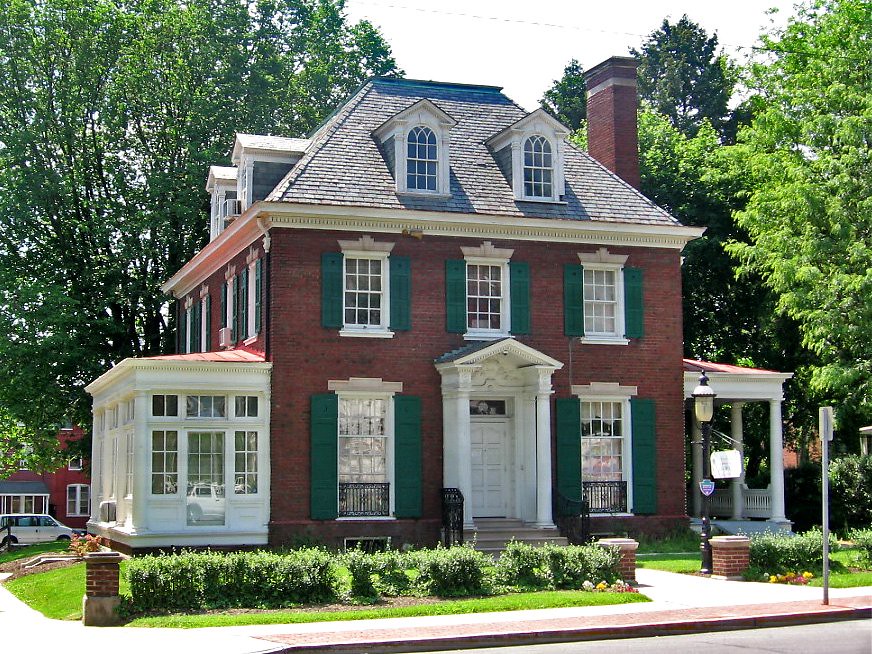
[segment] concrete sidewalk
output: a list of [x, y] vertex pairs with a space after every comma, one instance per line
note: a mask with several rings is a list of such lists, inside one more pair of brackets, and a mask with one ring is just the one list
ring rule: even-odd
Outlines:
[[321, 623], [194, 629], [152, 629], [83, 627], [80, 623], [48, 620], [16, 599], [0, 586], [0, 631], [15, 644], [26, 646], [28, 652], [54, 652], [62, 644], [87, 643], [88, 647], [105, 645], [127, 654], [156, 651], [213, 654], [255, 654], [263, 652], [344, 652], [437, 650], [479, 646], [586, 640], [672, 634], [862, 618], [872, 616], [872, 588], [831, 589], [829, 606], [822, 605], [822, 589], [774, 584], [724, 581], [638, 568], [639, 591], [654, 600], [650, 603], [593, 607]]

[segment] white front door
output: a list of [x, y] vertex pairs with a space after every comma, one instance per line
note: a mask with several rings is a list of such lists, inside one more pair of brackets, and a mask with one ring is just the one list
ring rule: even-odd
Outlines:
[[479, 420], [472, 419], [470, 426], [471, 448], [472, 510], [473, 517], [507, 517], [507, 476], [506, 441], [508, 421], [487, 419]]

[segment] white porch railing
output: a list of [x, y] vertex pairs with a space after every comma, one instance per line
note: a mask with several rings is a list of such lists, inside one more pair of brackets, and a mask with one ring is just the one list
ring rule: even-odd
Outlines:
[[[771, 500], [769, 486], [765, 489], [750, 489], [743, 486], [742, 493], [744, 505], [741, 518], [771, 518]], [[731, 489], [715, 490], [711, 498], [711, 515], [723, 518], [730, 518], [733, 514], [733, 501]]]

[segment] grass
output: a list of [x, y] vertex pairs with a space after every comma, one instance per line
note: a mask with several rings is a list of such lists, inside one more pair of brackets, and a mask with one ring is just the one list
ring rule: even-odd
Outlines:
[[342, 611], [312, 612], [277, 611], [273, 612], [238, 614], [215, 613], [157, 616], [134, 619], [128, 625], [139, 627], [159, 627], [190, 628], [319, 622], [476, 613], [567, 607], [608, 605], [651, 601], [646, 597], [635, 593], [590, 592], [584, 591], [545, 591], [541, 592], [513, 594], [491, 597], [443, 601], [432, 603], [398, 607], [375, 607]]
[[50, 552], [68, 552], [69, 542], [53, 541], [49, 542], [19, 547], [14, 547], [11, 551], [0, 553], [0, 564], [20, 559], [33, 557], [39, 554]]
[[[829, 579], [829, 587], [834, 588], [850, 588], [866, 586], [872, 586], [872, 571], [865, 571], [863, 572], [831, 572]], [[812, 586], [823, 587], [823, 577], [817, 577], [810, 580], [808, 585]]]
[[668, 553], [650, 554], [637, 556], [636, 562], [637, 568], [646, 568], [684, 574], [698, 572], [701, 566], [701, 555], [697, 552], [692, 552], [688, 553]]
[[641, 535], [637, 537], [639, 544], [637, 554], [687, 552], [698, 551], [700, 543], [700, 534], [688, 528], [686, 529], [678, 529], [660, 538], [651, 538]]
[[84, 593], [85, 575], [85, 566], [83, 562], [66, 567], [29, 575], [8, 581], [4, 586], [17, 597], [49, 618], [64, 620], [78, 620], [82, 618], [82, 598]]

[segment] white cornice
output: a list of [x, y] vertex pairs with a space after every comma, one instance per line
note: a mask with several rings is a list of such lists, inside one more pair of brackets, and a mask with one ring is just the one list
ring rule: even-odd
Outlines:
[[573, 243], [602, 246], [664, 248], [680, 250], [690, 241], [701, 236], [705, 228], [668, 225], [520, 217], [513, 215], [478, 214], [351, 206], [302, 204], [260, 201], [253, 205], [212, 241], [161, 287], [165, 293], [180, 297], [205, 280], [263, 233], [257, 224], [259, 218], [267, 231], [271, 227], [398, 234], [419, 232], [424, 235], [489, 239]]

